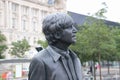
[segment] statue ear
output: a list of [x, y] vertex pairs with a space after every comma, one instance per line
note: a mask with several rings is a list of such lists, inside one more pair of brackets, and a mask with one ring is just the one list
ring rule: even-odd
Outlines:
[[56, 32], [54, 35], [54, 36], [56, 39], [60, 39], [61, 37], [61, 33], [60, 32]]

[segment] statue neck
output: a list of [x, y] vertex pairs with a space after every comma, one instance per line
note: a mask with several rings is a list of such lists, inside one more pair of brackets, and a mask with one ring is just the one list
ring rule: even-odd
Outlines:
[[54, 46], [62, 50], [67, 51], [69, 46], [71, 45], [66, 43], [57, 42], [57, 43], [51, 45]]

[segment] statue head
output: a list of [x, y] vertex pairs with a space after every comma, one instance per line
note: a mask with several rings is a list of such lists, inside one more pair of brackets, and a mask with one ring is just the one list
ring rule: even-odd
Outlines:
[[[76, 33], [76, 28], [74, 26], [74, 21], [73, 20], [68, 14], [64, 13], [54, 13], [49, 15], [43, 20], [42, 26], [43, 24], [42, 28], [43, 26], [42, 30], [43, 28], [43, 33], [44, 33], [46, 38], [48, 42], [48, 44], [55, 44], [57, 42], [62, 40], [64, 42], [65, 41], [66, 42], [70, 42], [68, 41], [70, 37], [67, 37], [70, 35], [66, 33], [64, 35], [64, 31], [68, 28], [72, 28], [75, 30], [71, 33]], [[74, 36], [75, 38], [75, 35], [72, 35], [72, 38]], [[74, 40], [73, 42], [75, 42]], [[71, 41], [70, 43], [72, 43]]]

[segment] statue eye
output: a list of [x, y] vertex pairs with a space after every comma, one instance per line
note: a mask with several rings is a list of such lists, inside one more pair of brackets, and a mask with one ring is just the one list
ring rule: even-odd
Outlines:
[[68, 26], [64, 29], [72, 29], [72, 24], [71, 26]]

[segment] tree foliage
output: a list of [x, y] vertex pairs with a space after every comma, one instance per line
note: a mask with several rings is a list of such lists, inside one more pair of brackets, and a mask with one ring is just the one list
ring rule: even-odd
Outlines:
[[12, 46], [13, 46], [11, 49], [10, 53], [13, 55], [17, 56], [18, 57], [24, 57], [25, 52], [29, 50], [30, 46], [26, 39], [23, 39], [23, 40], [15, 42], [12, 42]]
[[100, 54], [102, 55], [102, 59], [105, 59], [107, 55], [108, 57], [109, 53], [114, 53], [116, 46], [115, 48], [116, 43], [115, 45], [115, 40], [113, 38], [113, 34], [111, 33], [111, 29], [105, 24], [104, 24], [103, 20], [100, 19], [90, 18], [89, 17], [88, 22], [85, 23], [83, 28], [79, 30], [78, 34], [77, 35], [77, 39], [76, 46], [71, 46], [72, 49], [76, 52], [77, 52], [81, 59], [84, 61], [92, 60], [94, 58], [96, 60], [98, 59], [98, 55]]
[[37, 44], [38, 43], [39, 44], [44, 48], [46, 48], [48, 45], [47, 41], [38, 40]]
[[5, 44], [6, 38], [0, 31], [0, 59], [4, 58], [5, 56], [3, 54], [6, 49], [7, 49], [7, 45]]
[[[81, 59], [84, 61], [92, 60], [94, 57], [95, 61], [96, 59], [97, 61], [100, 54], [102, 59], [107, 59], [107, 56], [109, 60], [110, 55], [116, 55], [114, 54], [116, 50], [116, 45], [115, 41], [113, 37], [114, 37], [114, 34], [112, 34], [111, 29], [108, 25], [105, 24], [103, 18], [107, 18], [104, 15], [105, 12], [106, 14], [107, 10], [107, 6], [105, 2], [101, 3], [104, 5], [104, 8], [101, 9], [91, 16], [87, 18], [85, 23], [79, 31], [77, 35], [77, 39], [76, 48], [75, 46], [73, 47], [72, 45], [73, 50], [77, 52]], [[85, 56], [86, 58], [86, 59], [84, 58]], [[81, 27], [80, 25], [79, 27]], [[97, 18], [94, 18], [95, 17]]]
[[114, 27], [113, 29], [112, 27], [112, 32], [114, 35], [114, 37], [116, 45], [116, 54], [115, 58], [116, 60], [120, 60], [120, 28], [118, 27]]

